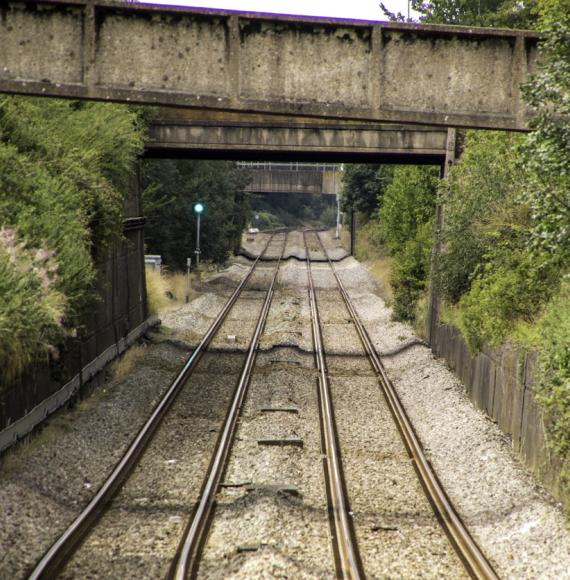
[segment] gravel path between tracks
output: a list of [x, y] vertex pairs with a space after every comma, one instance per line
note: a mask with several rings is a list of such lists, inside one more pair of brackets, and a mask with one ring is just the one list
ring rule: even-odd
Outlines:
[[[126, 380], [111, 379], [73, 409], [56, 415], [41, 432], [5, 456], [0, 467], [0, 577], [24, 578], [33, 564], [93, 494], [187, 356], [189, 346], [195, 345], [251, 262], [239, 257], [232, 266], [204, 284], [201, 297], [162, 318], [170, 334], [157, 336], [158, 343], [141, 347], [136, 364]], [[459, 381], [426, 347], [415, 345], [383, 360], [445, 489], [502, 578], [570, 578], [570, 534], [562, 510], [519, 464], [505, 436], [484, 414], [473, 407]], [[317, 514], [309, 520], [303, 505], [320, 514], [316, 463], [315, 436], [297, 416], [269, 417], [250, 406], [243, 419], [243, 449], [264, 433], [302, 434], [308, 452], [300, 456], [295, 449], [268, 449], [266, 460], [242, 466], [239, 459], [230, 466], [227, 479], [256, 478], [266, 484], [291, 483], [303, 491], [302, 500], [289, 492], [276, 493], [273, 487], [223, 492], [228, 509], [242, 506], [250, 516], [249, 525], [242, 529], [244, 549], [225, 569], [231, 578], [274, 577], [331, 577], [331, 567], [322, 542], [324, 531]], [[282, 263], [279, 292], [262, 341], [261, 373], [266, 366], [280, 369], [272, 380], [254, 379], [252, 394], [272, 385], [268, 405], [281, 405], [287, 402], [309, 409], [314, 402], [301, 381], [310, 357], [311, 337], [305, 293], [306, 265], [295, 259]], [[184, 498], [190, 502], [220, 423], [213, 410], [220, 396], [216, 386], [203, 406], [193, 404], [197, 419], [187, 427], [197, 434], [188, 448], [174, 438], [164, 452], [156, 452], [155, 492], [143, 492], [143, 482], [134, 482], [118, 507], [127, 511], [146, 510], [164, 523], [158, 545], [172, 551], [185, 512], [170, 495], [158, 492], [170, 478], [182, 483], [182, 455], [196, 457], [187, 464], [195, 477]], [[409, 326], [390, 321], [390, 311], [376, 294], [374, 282], [365, 267], [348, 257], [336, 266], [379, 352], [393, 351], [415, 338]], [[121, 577], [161, 577], [166, 562], [156, 562], [148, 569], [155, 546], [144, 528], [133, 527], [133, 538], [143, 541], [142, 558], [121, 555]], [[240, 306], [214, 344], [219, 351], [239, 351], [246, 348], [245, 331], [253, 316], [247, 306]], [[342, 374], [335, 400], [339, 407], [366, 396], [365, 380], [339, 357]], [[307, 554], [298, 561], [289, 548], [306, 549], [314, 538], [320, 538], [319, 561], [311, 568]], [[325, 328], [325, 341], [337, 355], [355, 354], [353, 347]], [[285, 522], [289, 517], [307, 523], [306, 530], [289, 539], [274, 521]], [[334, 325], [347, 325], [344, 312], [322, 298], [323, 315]], [[320, 294], [333, 285], [325, 263], [312, 267]], [[291, 233], [285, 250], [304, 260], [302, 234]], [[378, 499], [377, 475], [371, 463], [372, 482], [360, 474], [353, 486], [369, 485], [370, 500]], [[394, 540], [391, 521], [370, 522], [384, 539]], [[396, 558], [388, 575], [415, 577], [419, 572], [403, 568]], [[375, 453], [373, 431], [369, 442], [362, 445], [363, 461], [367, 466]], [[276, 471], [275, 455], [291, 455], [283, 473]], [[433, 575], [454, 578], [454, 574], [442, 565]], [[270, 264], [262, 265], [257, 284], [269, 276]], [[212, 371], [218, 370], [223, 359], [217, 354], [212, 356]], [[199, 437], [197, 429], [211, 423], [207, 436]], [[264, 234], [258, 234], [254, 244], [265, 245]], [[259, 525], [264, 535], [246, 535]], [[251, 304], [260, 305], [251, 286]], [[347, 410], [346, 421], [354, 422]], [[290, 366], [299, 367], [292, 375]]]

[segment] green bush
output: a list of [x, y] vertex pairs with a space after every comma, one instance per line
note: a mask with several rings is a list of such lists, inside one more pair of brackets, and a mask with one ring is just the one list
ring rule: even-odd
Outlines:
[[555, 450], [564, 461], [570, 460], [570, 282], [565, 282], [557, 295], [550, 303], [541, 324], [541, 349], [539, 363], [539, 374], [537, 388], [537, 398], [540, 404], [546, 409], [548, 421], [547, 426], [550, 442]]
[[54, 258], [54, 252], [44, 248], [30, 248], [16, 238], [16, 230], [0, 229], [0, 319], [0, 366], [2, 370], [0, 384], [4, 384], [15, 378], [30, 363], [50, 350], [54, 351], [54, 345], [63, 337], [63, 320], [66, 304], [65, 296], [56, 289], [58, 274], [58, 266]]
[[455, 303], [468, 291], [475, 277], [487, 261], [486, 255], [504, 238], [511, 239], [529, 219], [528, 208], [517, 201], [517, 196], [521, 186], [522, 175], [518, 169], [518, 158], [517, 147], [520, 142], [520, 136], [506, 133], [471, 131], [466, 135], [464, 152], [459, 163], [452, 168], [446, 180], [441, 183], [440, 194], [445, 205], [445, 218], [441, 235], [443, 251], [436, 266], [435, 280], [443, 298]]
[[359, 213], [366, 220], [372, 218], [382, 204], [383, 196], [386, 188], [392, 179], [393, 169], [391, 165], [363, 164], [347, 164], [342, 176], [342, 207], [345, 212], [353, 210]]
[[399, 320], [413, 321], [416, 315], [417, 303], [426, 289], [430, 268], [433, 237], [433, 221], [428, 221], [420, 226], [413, 237], [407, 240], [400, 248], [395, 257], [392, 274], [392, 283], [394, 295], [393, 310], [395, 318]]
[[533, 130], [525, 137], [520, 166], [526, 177], [521, 196], [523, 202], [530, 206], [533, 215], [529, 251], [538, 250], [543, 261], [564, 261], [566, 273], [570, 262], [570, 100], [570, 0], [538, 0], [541, 59], [536, 72], [525, 87], [525, 96], [532, 114], [530, 125]]
[[[359, 260], [364, 261], [380, 254], [384, 254], [382, 233], [379, 221], [378, 219], [372, 219], [358, 226], [356, 249], [356, 253], [355, 257]], [[362, 221], [361, 215], [357, 221], [358, 222]]]
[[394, 259], [391, 284], [393, 289], [393, 311], [395, 319], [411, 321], [416, 317], [417, 303], [428, 284], [433, 238], [433, 223], [439, 178], [439, 169], [435, 167], [404, 166], [395, 168], [392, 181], [386, 189], [380, 215], [382, 235], [387, 248]]
[[57, 355], [56, 345], [64, 336], [81, 330], [82, 317], [94, 303], [96, 296], [93, 290], [98, 264], [106, 257], [109, 246], [122, 235], [123, 208], [137, 155], [142, 148], [142, 131], [137, 115], [127, 107], [107, 104], [82, 104], [71, 101], [47, 100], [18, 97], [0, 97], [0, 229], [4, 238], [0, 245], [1, 279], [0, 288], [0, 365], [6, 356], [12, 361], [8, 375], [12, 378], [34, 360], [47, 354]]
[[383, 236], [390, 252], [396, 257], [400, 250], [407, 241], [415, 237], [416, 231], [427, 222], [433, 219], [435, 210], [439, 180], [439, 168], [435, 167], [409, 166], [400, 166], [395, 169], [392, 180], [386, 189], [382, 206], [380, 212]]
[[336, 225], [337, 213], [336, 206], [330, 205], [323, 209], [319, 217], [319, 221], [323, 226], [328, 227], [332, 227]]
[[259, 211], [255, 213], [255, 218], [252, 222], [252, 227], [256, 227], [262, 230], [283, 227], [283, 223], [279, 219], [279, 218], [272, 213], [268, 211]]
[[82, 192], [70, 178], [51, 174], [46, 163], [19, 152], [14, 146], [0, 143], [0, 227], [17, 229], [19, 239], [32, 247], [44, 246], [54, 252], [59, 268], [57, 287], [66, 295], [68, 304], [67, 317], [76, 319], [82, 309], [89, 304], [90, 289], [96, 275], [91, 255], [90, 233], [83, 206]]
[[459, 303], [462, 329], [467, 342], [472, 351], [478, 351], [486, 344], [496, 346], [505, 341], [515, 328], [519, 320], [531, 321], [540, 311], [541, 307], [549, 298], [556, 287], [557, 271], [539, 267], [534, 262], [532, 257], [524, 251], [503, 252], [502, 260], [496, 259], [490, 262], [483, 272], [476, 278], [469, 292], [463, 296]]

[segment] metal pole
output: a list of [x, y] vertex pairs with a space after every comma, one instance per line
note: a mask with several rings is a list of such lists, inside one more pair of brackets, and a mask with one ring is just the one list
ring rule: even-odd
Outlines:
[[187, 259], [187, 289], [186, 302], [190, 301], [189, 300], [190, 292], [190, 281], [191, 263], [191, 259], [189, 256]]
[[337, 211], [336, 228], [336, 232], [335, 239], [339, 239], [340, 237], [340, 198], [339, 194], [336, 195], [337, 207]]
[[197, 229], [196, 250], [195, 249], [196, 257], [196, 269], [199, 270], [200, 264], [200, 218], [201, 214], [197, 212]]
[[354, 257], [356, 250], [356, 213], [353, 206], [351, 209], [351, 227], [350, 254]]

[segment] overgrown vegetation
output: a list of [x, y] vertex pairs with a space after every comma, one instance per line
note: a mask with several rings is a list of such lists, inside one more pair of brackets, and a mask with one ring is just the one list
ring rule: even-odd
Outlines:
[[[360, 208], [356, 258], [370, 261], [370, 267], [378, 271], [380, 285], [384, 286], [386, 278], [390, 280], [391, 291], [382, 291], [383, 295], [390, 297], [395, 318], [409, 321], [414, 320], [420, 299], [426, 290], [431, 257], [431, 246], [433, 235], [433, 218], [437, 195], [439, 167], [402, 166], [390, 167], [357, 165], [347, 167], [343, 181], [343, 206]], [[364, 202], [357, 203], [358, 193], [361, 189]], [[371, 197], [376, 187], [377, 195], [374, 203]]]
[[436, 203], [439, 169], [435, 167], [402, 166], [396, 169], [391, 182], [385, 191], [383, 205], [380, 211], [380, 221], [382, 233], [389, 253], [394, 258], [392, 280], [394, 295], [393, 309], [395, 317], [400, 320], [414, 320], [419, 299], [427, 289], [427, 281], [430, 268], [433, 233], [433, 219]]
[[448, 206], [446, 210], [445, 247], [438, 274], [440, 285], [447, 299], [455, 308], [454, 317], [473, 351], [506, 341], [516, 342], [539, 351], [539, 368], [537, 376], [539, 400], [547, 411], [550, 441], [565, 463], [570, 459], [570, 297], [568, 287], [570, 256], [570, 81], [570, 2], [566, 0], [540, 0], [539, 5], [539, 27], [544, 39], [542, 50], [543, 66], [526, 88], [527, 99], [533, 110], [532, 127], [534, 131], [523, 137], [474, 133], [468, 136], [466, 149], [461, 162], [454, 168], [445, 187]]
[[145, 273], [146, 277], [147, 299], [150, 314], [158, 316], [163, 313], [176, 308], [195, 298], [198, 294], [194, 289], [194, 285], [197, 280], [197, 275], [194, 271], [189, 275], [182, 272], [171, 272], [165, 269], [157, 269], [147, 268]]
[[568, 281], [570, 274], [570, 44], [570, 0], [539, 0], [540, 16], [539, 28], [543, 38], [542, 48], [543, 64], [539, 73], [527, 86], [527, 98], [534, 114], [532, 125], [534, 130], [527, 138], [522, 151], [522, 165], [526, 168], [527, 180], [521, 201], [529, 205], [532, 217], [528, 249], [536, 259], [537, 267], [557, 271], [565, 281], [548, 305], [543, 321], [540, 362], [540, 400], [548, 412], [548, 425], [551, 441], [568, 469], [570, 462], [570, 294], [568, 290]]
[[521, 192], [526, 184], [526, 173], [521, 166], [520, 149], [522, 138], [514, 135], [488, 132], [472, 132], [467, 135], [465, 149], [462, 159], [451, 171], [448, 179], [442, 183], [441, 192], [446, 205], [442, 239], [444, 248], [435, 276], [439, 290], [444, 299], [458, 310], [457, 322], [472, 351], [480, 350], [485, 344], [495, 346], [510, 338], [520, 321], [531, 322], [556, 290], [561, 271], [552, 261], [542, 261], [542, 253], [530, 249], [534, 219], [529, 205], [521, 200]]
[[374, 218], [378, 210], [381, 205], [385, 190], [391, 180], [393, 172], [393, 167], [389, 166], [374, 164], [355, 164], [347, 165], [343, 174], [343, 197], [342, 206], [344, 211], [356, 211], [367, 221]]
[[137, 113], [124, 106], [0, 96], [0, 348], [1, 384], [10, 381], [34, 360], [50, 355], [57, 357], [57, 345], [66, 335], [80, 332], [82, 316], [93, 303], [92, 285], [96, 281], [98, 264], [105, 258], [107, 249], [121, 234], [124, 202], [135, 159], [142, 147], [142, 130]]

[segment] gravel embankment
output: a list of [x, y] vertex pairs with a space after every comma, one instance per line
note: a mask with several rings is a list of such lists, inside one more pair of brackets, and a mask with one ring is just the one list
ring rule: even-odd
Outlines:
[[[218, 514], [204, 552], [200, 575], [209, 578], [293, 577], [298, 578], [329, 578], [334, 576], [324, 490], [314, 365], [304, 262], [294, 259], [282, 263], [279, 280], [231, 460], [220, 495]], [[72, 410], [60, 413], [37, 435], [4, 457], [0, 473], [0, 577], [24, 578], [39, 557], [93, 495], [188, 355], [249, 267], [250, 261], [239, 257], [232, 266], [203, 285], [203, 295], [162, 319], [167, 332], [140, 349], [127, 379], [112, 379]], [[453, 374], [425, 347], [417, 344], [383, 360], [441, 481], [472, 532], [502, 578], [570, 578], [570, 537], [562, 510], [517, 462], [508, 442], [496, 426], [473, 407]], [[64, 577], [163, 577], [200, 488], [235, 380], [274, 265], [263, 261], [213, 343], [215, 351], [203, 358], [188, 390], [182, 393], [146, 454], [104, 518], [108, 526], [93, 533], [85, 542], [98, 567], [94, 571], [84, 552], [69, 564]], [[369, 577], [460, 577], [456, 558], [433, 517], [399, 441], [369, 366], [362, 361], [360, 349], [327, 263], [313, 265], [325, 344], [332, 352], [328, 365], [348, 490], [364, 564]], [[390, 311], [376, 294], [374, 282], [363, 266], [348, 257], [336, 266], [380, 354], [395, 351], [415, 338], [409, 326], [390, 321]], [[289, 235], [285, 252], [304, 259], [303, 236], [297, 231]], [[295, 438], [303, 444], [278, 447], [259, 445], [259, 439]], [[260, 251], [266, 234], [257, 234], [247, 249]], [[336, 241], [326, 234], [325, 244], [338, 248]], [[270, 253], [276, 256], [281, 252], [276, 243]]]

